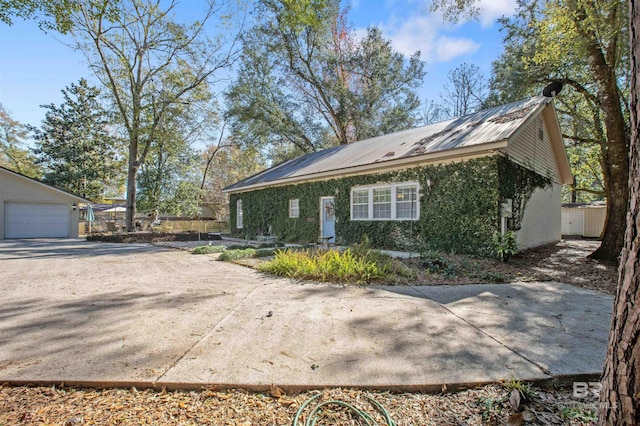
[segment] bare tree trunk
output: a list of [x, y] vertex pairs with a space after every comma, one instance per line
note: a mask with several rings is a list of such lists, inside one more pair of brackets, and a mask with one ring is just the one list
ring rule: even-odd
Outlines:
[[137, 161], [138, 147], [137, 140], [134, 144], [133, 140], [129, 147], [129, 160], [127, 182], [126, 207], [125, 225], [127, 232], [132, 232], [135, 230], [136, 200], [136, 192], [137, 174], [139, 166]]
[[619, 281], [611, 326], [608, 351], [603, 371], [599, 425], [640, 425], [640, 299], [640, 260], [639, 256], [640, 246], [640, 97], [639, 91], [640, 75], [640, 6], [636, 1], [630, 0], [631, 80], [631, 172], [629, 180], [630, 202], [624, 246], [621, 255], [619, 271]]

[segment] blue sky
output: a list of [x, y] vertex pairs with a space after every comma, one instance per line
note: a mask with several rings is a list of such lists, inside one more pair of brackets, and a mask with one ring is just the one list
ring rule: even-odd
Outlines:
[[[369, 26], [379, 26], [397, 51], [407, 55], [419, 50], [427, 64], [423, 87], [419, 90], [420, 98], [438, 99], [445, 83], [448, 71], [465, 62], [477, 65], [486, 78], [490, 75], [490, 64], [502, 51], [501, 35], [496, 19], [503, 15], [510, 15], [515, 10], [515, 0], [479, 0], [482, 11], [478, 21], [461, 23], [455, 25], [444, 23], [440, 16], [428, 12], [428, 0], [351, 0], [349, 20], [355, 31], [363, 31]], [[0, 23], [0, 101], [15, 119], [25, 124], [39, 125], [45, 112], [39, 105], [52, 103], [59, 104], [62, 100], [60, 90], [83, 77], [97, 85], [80, 52], [73, 51], [62, 42], [71, 40], [55, 33], [44, 34], [34, 22], [27, 22], [16, 19], [12, 27]], [[194, 10], [193, 3], [183, 0], [179, 7]]]

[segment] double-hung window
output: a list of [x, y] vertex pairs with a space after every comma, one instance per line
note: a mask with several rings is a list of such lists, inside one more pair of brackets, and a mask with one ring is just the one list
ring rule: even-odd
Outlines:
[[400, 220], [407, 219], [417, 219], [417, 212], [418, 201], [417, 185], [408, 185], [406, 186], [398, 186], [395, 188], [396, 198], [395, 196], [396, 204], [396, 219]]
[[367, 220], [369, 217], [369, 206], [370, 194], [368, 189], [352, 189], [351, 207], [351, 211], [352, 219], [357, 220]]
[[242, 200], [237, 200], [236, 209], [236, 228], [238, 229], [242, 229], [243, 227], [243, 207]]
[[290, 199], [289, 202], [289, 217], [292, 218], [298, 218], [300, 213], [299, 204], [299, 199]]
[[351, 220], [417, 220], [419, 217], [419, 184], [414, 182], [370, 186], [368, 187], [358, 187], [352, 188], [351, 197]]
[[373, 219], [391, 219], [392, 215], [392, 208], [391, 187], [384, 187], [380, 188], [372, 188], [373, 202]]

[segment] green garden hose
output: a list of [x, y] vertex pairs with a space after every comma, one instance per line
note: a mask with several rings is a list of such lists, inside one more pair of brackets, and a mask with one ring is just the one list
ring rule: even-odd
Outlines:
[[[337, 400], [331, 400], [323, 402], [315, 406], [311, 411], [304, 424], [299, 424], [298, 421], [306, 407], [321, 396], [323, 394], [317, 394], [303, 403], [298, 410], [294, 418], [292, 426], [315, 426], [319, 418], [318, 416], [324, 406], [335, 405], [346, 408], [354, 414], [356, 418], [363, 420], [367, 426], [376, 426], [377, 423], [369, 414], [346, 402]], [[379, 402], [372, 398], [366, 397], [370, 402], [376, 406], [384, 418], [387, 426], [396, 426], [396, 424], [391, 418], [389, 414], [383, 406]]]

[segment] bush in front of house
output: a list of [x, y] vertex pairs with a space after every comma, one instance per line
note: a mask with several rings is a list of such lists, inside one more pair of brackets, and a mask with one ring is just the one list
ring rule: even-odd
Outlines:
[[248, 258], [255, 257], [257, 253], [256, 249], [252, 248], [244, 248], [246, 249], [226, 250], [219, 256], [218, 260], [225, 261], [234, 261]]
[[394, 266], [392, 258], [378, 255], [372, 256], [355, 254], [352, 250], [348, 249], [343, 251], [333, 249], [328, 251], [314, 250], [279, 250], [275, 252], [275, 258], [260, 266], [260, 270], [277, 275], [294, 278], [314, 280], [325, 282], [339, 282], [366, 283], [393, 278]]
[[201, 246], [197, 247], [192, 250], [192, 254], [205, 254], [220, 253], [224, 251], [225, 250], [225, 246], [221, 245], [210, 246], [206, 245], [208, 246]]

